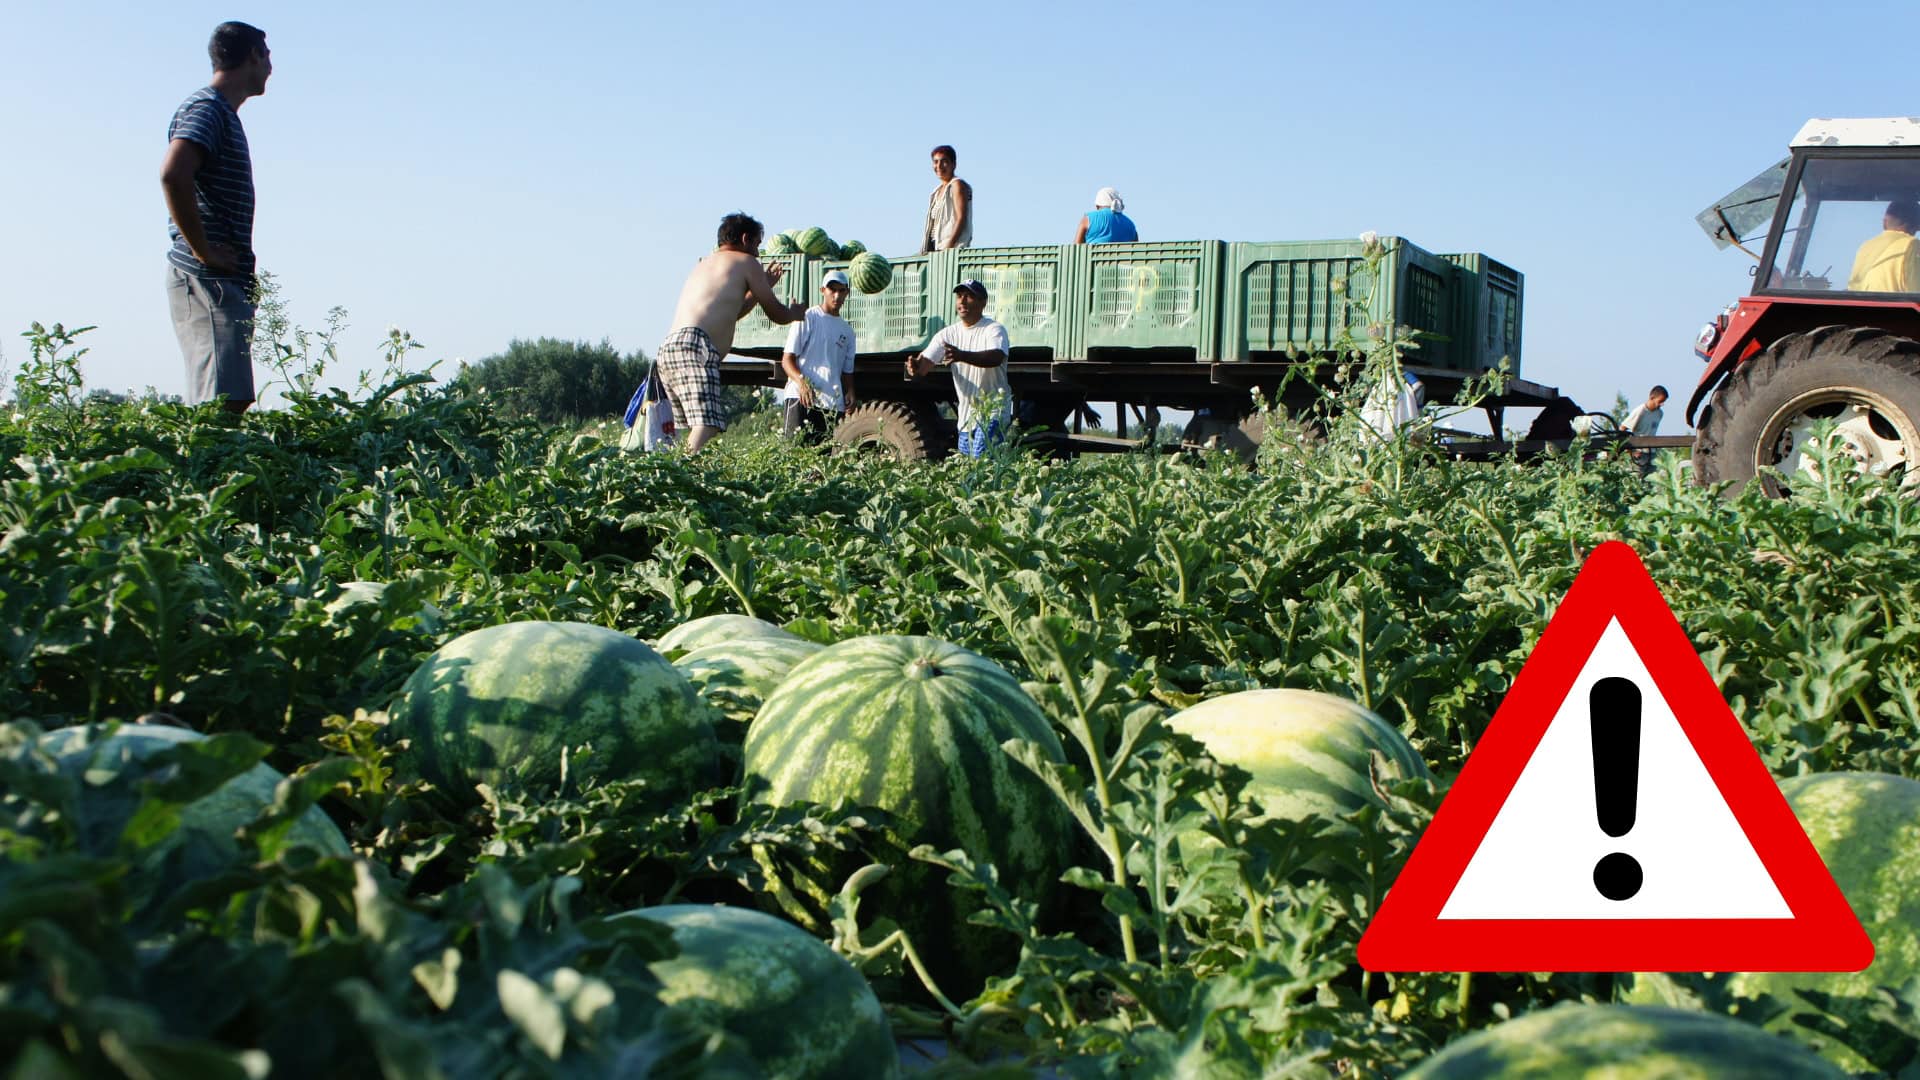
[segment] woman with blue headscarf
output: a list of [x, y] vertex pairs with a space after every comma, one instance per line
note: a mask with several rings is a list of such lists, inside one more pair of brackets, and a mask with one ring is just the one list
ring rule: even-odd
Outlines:
[[1123, 201], [1115, 188], [1110, 186], [1101, 188], [1095, 195], [1095, 209], [1083, 216], [1074, 243], [1097, 243], [1136, 242], [1138, 237], [1134, 222], [1123, 213]]

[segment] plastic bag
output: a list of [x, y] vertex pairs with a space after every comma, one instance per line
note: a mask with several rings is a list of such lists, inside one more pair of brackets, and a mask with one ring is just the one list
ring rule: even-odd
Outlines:
[[676, 428], [670, 403], [658, 383], [653, 380], [650, 374], [636, 391], [627, 408], [624, 419], [627, 429], [621, 440], [621, 449], [628, 451], [655, 451], [671, 447], [675, 443]]

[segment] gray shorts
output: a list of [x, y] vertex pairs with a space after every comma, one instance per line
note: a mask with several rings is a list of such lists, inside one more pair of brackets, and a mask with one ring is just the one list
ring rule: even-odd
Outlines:
[[188, 404], [200, 404], [223, 396], [231, 401], [255, 401], [255, 388], [250, 350], [255, 312], [245, 284], [237, 279], [200, 277], [169, 265], [167, 287], [172, 320], [186, 366]]

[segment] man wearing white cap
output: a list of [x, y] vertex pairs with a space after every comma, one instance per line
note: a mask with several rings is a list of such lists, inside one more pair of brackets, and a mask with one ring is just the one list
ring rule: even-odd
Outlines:
[[1011, 348], [1005, 326], [983, 315], [989, 292], [981, 281], [969, 278], [953, 288], [957, 321], [940, 329], [921, 352], [908, 354], [907, 365], [909, 376], [918, 377], [928, 374], [936, 363], [950, 368], [957, 398], [958, 452], [979, 458], [987, 445], [1003, 438], [1012, 421], [1012, 395], [1005, 365]]
[[820, 439], [827, 431], [827, 414], [844, 415], [853, 406], [853, 374], [856, 351], [856, 333], [840, 314], [850, 294], [850, 281], [842, 270], [828, 272], [821, 288], [821, 300], [791, 327], [780, 363], [789, 380], [781, 395], [785, 399], [784, 434], [791, 439], [804, 425], [809, 443]]
[[1100, 243], [1135, 242], [1139, 239], [1134, 223], [1123, 213], [1124, 203], [1116, 189], [1110, 186], [1101, 188], [1096, 194], [1093, 211], [1083, 216], [1074, 243], [1096, 244]]

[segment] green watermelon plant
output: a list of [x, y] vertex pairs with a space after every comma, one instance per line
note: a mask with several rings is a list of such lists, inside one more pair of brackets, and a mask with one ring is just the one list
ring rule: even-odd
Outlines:
[[[1512, 1020], [1628, 999], [1634, 980], [1607, 975], [1368, 976], [1353, 961], [1358, 936], [1593, 545], [1622, 538], [1638, 550], [1767, 764], [1784, 781], [1844, 772], [1920, 781], [1920, 580], [1911, 572], [1915, 503], [1843, 468], [1779, 501], [1700, 491], [1671, 454], [1647, 477], [1622, 460], [1452, 463], [1411, 437], [1379, 438], [1336, 409], [1305, 417], [1321, 439], [1311, 454], [1270, 438], [1253, 470], [1224, 455], [1139, 454], [1056, 461], [1004, 446], [982, 459], [928, 465], [809, 453], [772, 440], [724, 441], [697, 457], [625, 454], [595, 430], [549, 430], [392, 368], [352, 391], [289, 385], [284, 405], [236, 418], [164, 401], [45, 403], [0, 420], [0, 674], [8, 691], [0, 760], [0, 1069], [29, 1075], [357, 1071], [449, 1076], [558, 1075], [638, 1062], [664, 1075], [754, 1071], [753, 1046], [659, 998], [648, 968], [671, 943], [605, 925], [616, 913], [665, 904], [757, 905], [797, 884], [780, 865], [830, 866], [817, 936], [864, 973], [899, 1035], [943, 1042], [964, 1062], [1040, 1063], [1079, 1076], [1211, 1071], [1227, 1075], [1392, 1076]], [[1022, 774], [1052, 803], [1072, 840], [1047, 912], [1004, 854], [961, 838], [900, 850], [883, 807], [751, 802], [739, 761], [661, 804], [643, 768], [543, 789], [508, 776], [460, 806], [405, 765], [416, 749], [392, 706], [409, 676], [460, 636], [527, 620], [590, 625], [643, 647], [710, 615], [749, 618], [820, 646], [876, 635], [938, 638], [1002, 668], [1044, 726], [979, 747], [965, 778]], [[1180, 712], [1244, 690], [1320, 691], [1357, 704], [1402, 738], [1429, 775], [1357, 757], [1335, 779], [1359, 807], [1268, 818], [1253, 774], [1170, 722]], [[1911, 980], [1760, 985], [1726, 974], [1669, 981], [1668, 1003], [1884, 1076], [1914, 1068], [1920, 1032]], [[30, 760], [42, 731], [159, 713], [206, 738], [170, 751], [180, 774], [125, 792], [133, 833], [88, 841], [49, 822], [50, 808], [103, 794]], [[232, 861], [184, 889], [148, 872], [190, 804], [260, 763], [284, 776], [253, 820], [224, 826]], [[939, 908], [970, 911], [964, 923], [906, 930], [881, 897], [912, 868]], [[973, 991], [938, 971], [964, 931], [1009, 943]], [[350, 856], [284, 843], [295, 821], [317, 808], [351, 844]], [[1359, 321], [1354, 360], [1384, 365], [1419, 342]], [[1898, 831], [1865, 816], [1847, 828], [1860, 853]], [[1898, 874], [1867, 875], [1894, 906], [1912, 889]], [[1364, 371], [1330, 394], [1364, 394]]]

